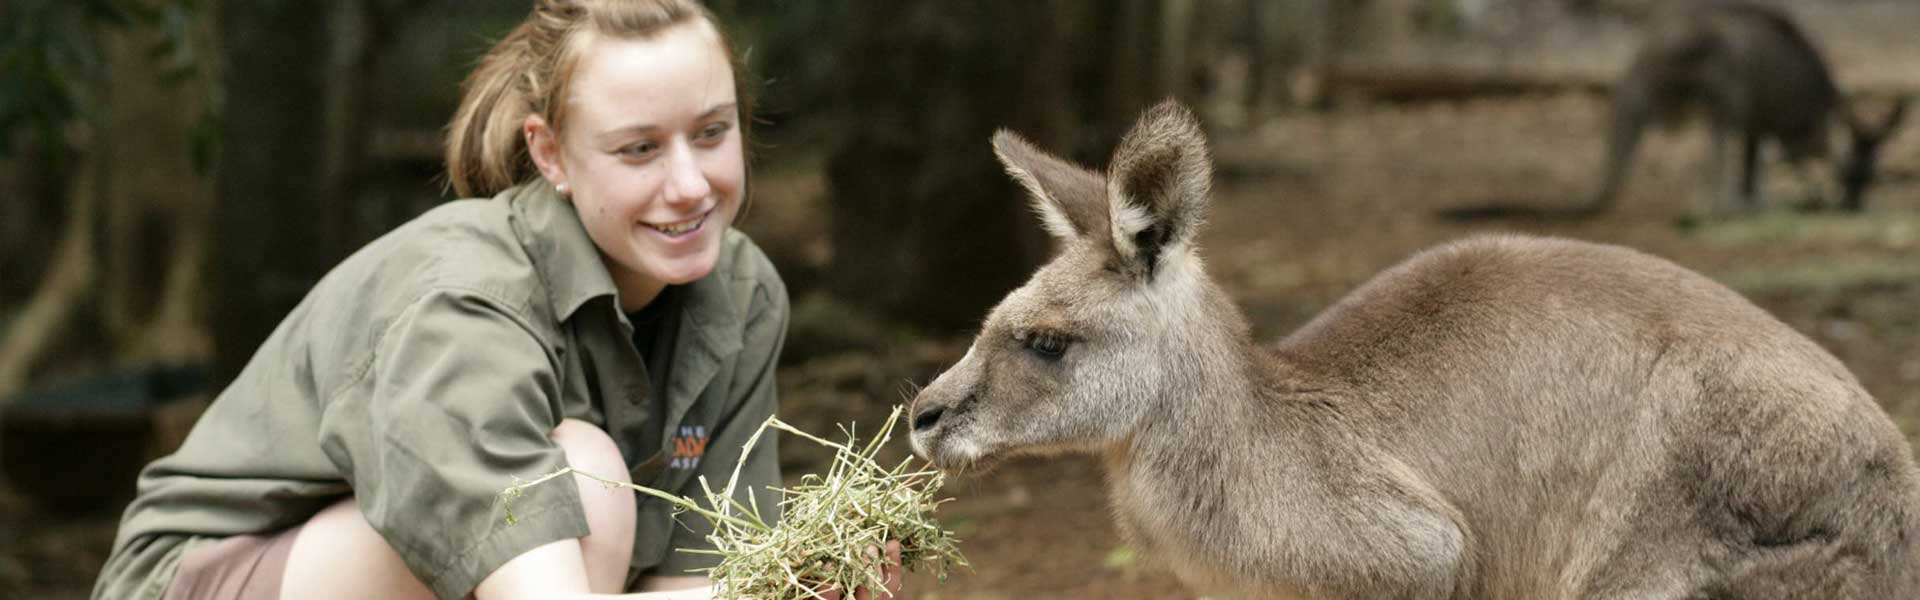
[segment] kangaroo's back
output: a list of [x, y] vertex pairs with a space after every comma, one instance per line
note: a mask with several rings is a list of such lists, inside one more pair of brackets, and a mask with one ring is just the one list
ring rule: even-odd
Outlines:
[[[1800, 371], [1815, 365], [1829, 377], [1853, 382], [1842, 365], [1824, 350], [1728, 288], [1666, 260], [1622, 247], [1562, 239], [1490, 234], [1461, 240], [1427, 250], [1377, 275], [1278, 344], [1276, 349], [1301, 363], [1339, 372], [1407, 371], [1395, 375], [1484, 377], [1467, 367], [1487, 367], [1491, 355], [1524, 350], [1523, 359], [1540, 362], [1567, 361], [1590, 355], [1621, 363], [1673, 357], [1636, 356], [1648, 352], [1672, 353], [1677, 345], [1715, 347], [1751, 346], [1757, 352], [1736, 357], [1748, 361], [1777, 359]], [[1735, 368], [1729, 355], [1701, 368]], [[1634, 376], [1610, 370], [1585, 372], [1589, 376]], [[1502, 357], [1497, 364], [1514, 365], [1513, 357]]]
[[[1484, 562], [1474, 597], [1602, 596], [1602, 587], [1649, 590], [1646, 580], [1707, 550], [1711, 568], [1736, 575], [1734, 597], [1775, 598], [1794, 586], [1830, 591], [1868, 585], [1839, 597], [1890, 597], [1915, 588], [1913, 535], [1920, 532], [1920, 482], [1903, 436], [1836, 358], [1724, 286], [1670, 263], [1629, 249], [1564, 240], [1505, 236], [1468, 239], [1428, 251], [1378, 276], [1275, 347], [1281, 359], [1362, 400], [1373, 419], [1369, 436], [1396, 441], [1389, 454], [1426, 477], [1457, 508], [1483, 553], [1516, 559]], [[1833, 562], [1802, 567], [1815, 554], [1845, 557], [1840, 564], [1886, 576], [1869, 583], [1838, 579]]]

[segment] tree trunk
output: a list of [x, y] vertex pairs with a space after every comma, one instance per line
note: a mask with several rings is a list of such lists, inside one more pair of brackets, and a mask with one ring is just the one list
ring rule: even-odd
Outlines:
[[215, 275], [211, 283], [221, 293], [212, 303], [222, 318], [216, 337], [216, 382], [234, 375], [278, 323], [334, 264], [393, 225], [382, 218], [365, 218], [367, 214], [390, 215], [391, 209], [363, 207], [361, 183], [367, 170], [372, 80], [381, 52], [409, 18], [430, 3], [423, 0], [356, 0], [339, 2], [225, 2], [220, 9], [227, 100], [222, 143], [224, 161], [217, 185], [219, 202], [213, 235], [222, 245], [214, 255]]
[[1245, 3], [1249, 44], [1248, 83], [1244, 100], [1248, 123], [1258, 125], [1277, 109], [1313, 100], [1294, 96], [1293, 81], [1302, 68], [1320, 59], [1324, 15], [1320, 7], [1325, 1], [1289, 3], [1249, 0]]
[[1072, 70], [1059, 68], [1067, 60], [1058, 20], [1035, 17], [1074, 9], [1069, 3], [877, 3], [868, 7], [844, 52], [844, 106], [857, 107], [850, 135], [830, 157], [828, 171], [832, 202], [832, 288], [838, 295], [879, 314], [944, 334], [976, 326], [986, 310], [1029, 275], [1046, 251], [1046, 242], [1021, 193], [1000, 168], [988, 143], [995, 128], [1010, 128], [1056, 149], [1060, 140], [1045, 139], [1078, 129], [1050, 121], [1073, 113], [1059, 105], [1072, 83]]
[[213, 255], [215, 297], [211, 303], [221, 322], [214, 335], [217, 357], [214, 381], [223, 381], [235, 374], [287, 312], [344, 251], [330, 243], [320, 224], [330, 223], [351, 206], [349, 198], [327, 196], [342, 187], [325, 179], [338, 160], [328, 157], [324, 143], [332, 125], [325, 98], [329, 98], [328, 65], [339, 38], [331, 29], [332, 2], [222, 2], [220, 16], [227, 99], [221, 144], [223, 163], [217, 183], [218, 198], [213, 235], [222, 245]]
[[[1152, 0], [1118, 0], [1116, 9], [1107, 17], [1113, 19], [1103, 44], [1093, 46], [1110, 48], [1113, 53], [1106, 64], [1106, 76], [1101, 87], [1106, 90], [1102, 116], [1096, 123], [1117, 123], [1129, 121], [1145, 106], [1149, 106], [1160, 94], [1158, 61], [1154, 59], [1158, 31], [1156, 3]], [[1093, 144], [1096, 148], [1114, 148], [1123, 131], [1108, 127], [1094, 127], [1098, 141]]]
[[1171, 97], [1191, 104], [1195, 101], [1190, 86], [1193, 33], [1196, 5], [1195, 0], [1161, 0], [1159, 8], [1157, 51], [1155, 58], [1157, 83], [1152, 102]]

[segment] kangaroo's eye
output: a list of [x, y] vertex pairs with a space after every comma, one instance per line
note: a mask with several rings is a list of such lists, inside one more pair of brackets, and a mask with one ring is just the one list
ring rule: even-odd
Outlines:
[[1060, 358], [1068, 348], [1070, 341], [1064, 336], [1048, 333], [1033, 333], [1026, 339], [1026, 347], [1040, 356], [1051, 359]]

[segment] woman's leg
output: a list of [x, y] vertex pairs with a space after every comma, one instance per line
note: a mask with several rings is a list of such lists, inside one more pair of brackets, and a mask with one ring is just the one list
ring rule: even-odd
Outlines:
[[[295, 539], [282, 581], [281, 600], [300, 600], [326, 598], [381, 598], [433, 600], [432, 592], [408, 570], [398, 555], [368, 523], [351, 497], [322, 510], [306, 523]], [[636, 500], [631, 490], [611, 488], [584, 478], [575, 478], [592, 534], [580, 539], [591, 590], [596, 593], [618, 593], [624, 585], [634, 540]], [[628, 470], [616, 445], [605, 432], [587, 422], [568, 419], [550, 434], [574, 468], [619, 481], [626, 481]]]
[[426, 586], [410, 572], [396, 552], [366, 521], [352, 497], [348, 497], [317, 513], [302, 528], [295, 541], [282, 577], [280, 600], [298, 600], [328, 598], [390, 598], [396, 600], [433, 600], [434, 596]]
[[[580, 539], [588, 574], [589, 587], [593, 593], [618, 593], [624, 589], [635, 541], [637, 498], [632, 490], [607, 486], [584, 478], [576, 478], [584, 508], [588, 517], [591, 534]], [[614, 441], [602, 429], [583, 421], [568, 419], [553, 431], [552, 437], [566, 452], [568, 462], [574, 468], [619, 482], [629, 482], [629, 469]]]

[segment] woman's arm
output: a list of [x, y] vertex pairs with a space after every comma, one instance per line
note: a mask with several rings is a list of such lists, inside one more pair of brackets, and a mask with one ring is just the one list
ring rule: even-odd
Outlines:
[[531, 478], [569, 466], [567, 453], [551, 436], [560, 420], [559, 381], [541, 335], [530, 320], [488, 294], [460, 288], [436, 288], [421, 295], [388, 321], [361, 368], [327, 393], [317, 431], [320, 449], [351, 486], [362, 519], [398, 554], [409, 570], [441, 599], [458, 599], [473, 593], [480, 581], [512, 558], [557, 541], [573, 541], [592, 533], [578, 485], [533, 485], [512, 502], [512, 522], [499, 496], [518, 477]]
[[705, 600], [713, 597], [712, 585], [703, 577], [677, 577], [651, 578], [651, 584], [643, 583], [642, 593], [614, 595], [589, 593], [585, 566], [578, 540], [570, 539], [546, 544], [513, 558], [482, 580], [474, 595], [475, 600], [521, 600], [588, 599]]
[[710, 589], [714, 584], [709, 578], [702, 576], [655, 576], [641, 579], [640, 584], [640, 592], [682, 591], [705, 588]]

